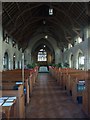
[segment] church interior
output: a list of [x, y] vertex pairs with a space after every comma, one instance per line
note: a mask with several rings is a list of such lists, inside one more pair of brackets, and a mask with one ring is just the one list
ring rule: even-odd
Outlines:
[[26, 119], [31, 118], [82, 118], [89, 119], [90, 117], [90, 71], [90, 2], [54, 2], [51, 1], [47, 2], [0, 2], [0, 116], [1, 120], [8, 120], [16, 118]]

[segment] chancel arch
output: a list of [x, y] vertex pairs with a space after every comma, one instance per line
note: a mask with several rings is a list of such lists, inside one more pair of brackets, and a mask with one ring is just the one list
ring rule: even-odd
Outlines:
[[56, 62], [55, 61], [55, 55], [54, 50], [52, 46], [49, 42], [44, 39], [41, 39], [35, 43], [32, 50], [31, 51], [32, 62], [39, 63], [41, 65], [46, 65], [52, 63]]

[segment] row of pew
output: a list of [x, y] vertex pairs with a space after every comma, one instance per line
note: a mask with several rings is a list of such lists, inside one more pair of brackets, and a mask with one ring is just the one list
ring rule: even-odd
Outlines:
[[55, 78], [57, 82], [61, 87], [62, 89], [66, 90], [67, 94], [70, 95], [73, 101], [74, 102], [76, 103], [81, 104], [82, 108], [82, 109], [87, 116], [90, 117], [90, 70], [84, 71], [86, 70], [79, 70], [71, 68], [58, 68], [50, 66], [49, 65], [49, 70], [51, 75]]
[[[38, 66], [37, 66], [33, 69], [24, 69], [24, 73], [22, 76], [22, 72], [23, 73], [21, 69], [19, 69], [3, 71], [0, 73], [2, 76], [2, 80], [0, 80], [0, 94], [1, 92], [0, 101], [0, 106], [1, 110], [0, 111], [2, 114], [2, 119], [4, 113], [4, 117], [8, 119], [9, 120], [11, 117], [16, 118], [25, 118], [25, 109], [26, 105], [30, 103], [30, 99], [32, 95], [33, 89], [33, 88], [35, 85], [36, 79], [37, 81], [38, 71]], [[10, 97], [12, 98], [16, 98], [15, 100], [11, 100]], [[12, 112], [12, 107], [13, 109], [14, 112]], [[10, 114], [12, 113], [13, 115]], [[24, 79], [23, 77], [24, 75]]]

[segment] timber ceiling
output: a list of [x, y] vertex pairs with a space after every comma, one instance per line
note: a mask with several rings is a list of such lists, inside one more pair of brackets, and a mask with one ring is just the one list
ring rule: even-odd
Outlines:
[[[10, 34], [9, 35], [13, 36], [13, 37], [19, 45], [20, 48], [21, 46], [24, 50], [28, 45], [29, 41], [35, 35], [42, 33], [48, 34], [48, 36], [50, 36], [54, 38], [61, 49], [64, 47], [66, 47], [68, 43], [72, 43], [73, 45], [73, 37], [77, 35], [80, 35], [81, 30], [86, 26], [88, 26], [89, 22], [90, 14], [89, 3], [87, 2], [51, 2], [53, 3], [49, 2], [3, 2], [2, 6], [3, 10], [2, 15], [2, 21], [3, 29], [8, 30], [6, 31]], [[51, 17], [48, 12], [49, 8], [53, 8], [53, 14]], [[38, 29], [41, 29], [41, 31], [38, 31]], [[45, 21], [45, 24], [42, 22]]]

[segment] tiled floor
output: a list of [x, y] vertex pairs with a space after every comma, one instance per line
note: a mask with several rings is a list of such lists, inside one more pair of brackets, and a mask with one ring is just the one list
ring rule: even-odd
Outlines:
[[34, 88], [33, 93], [31, 99], [30, 105], [27, 106], [26, 113], [26, 118], [86, 118], [86, 117], [82, 111], [81, 109], [81, 105], [79, 104], [80, 105], [73, 103], [73, 102], [70, 97], [71, 96], [68, 96], [65, 90], [62, 90], [55, 80], [48, 74], [50, 73], [39, 73], [38, 78], [38, 79]]

